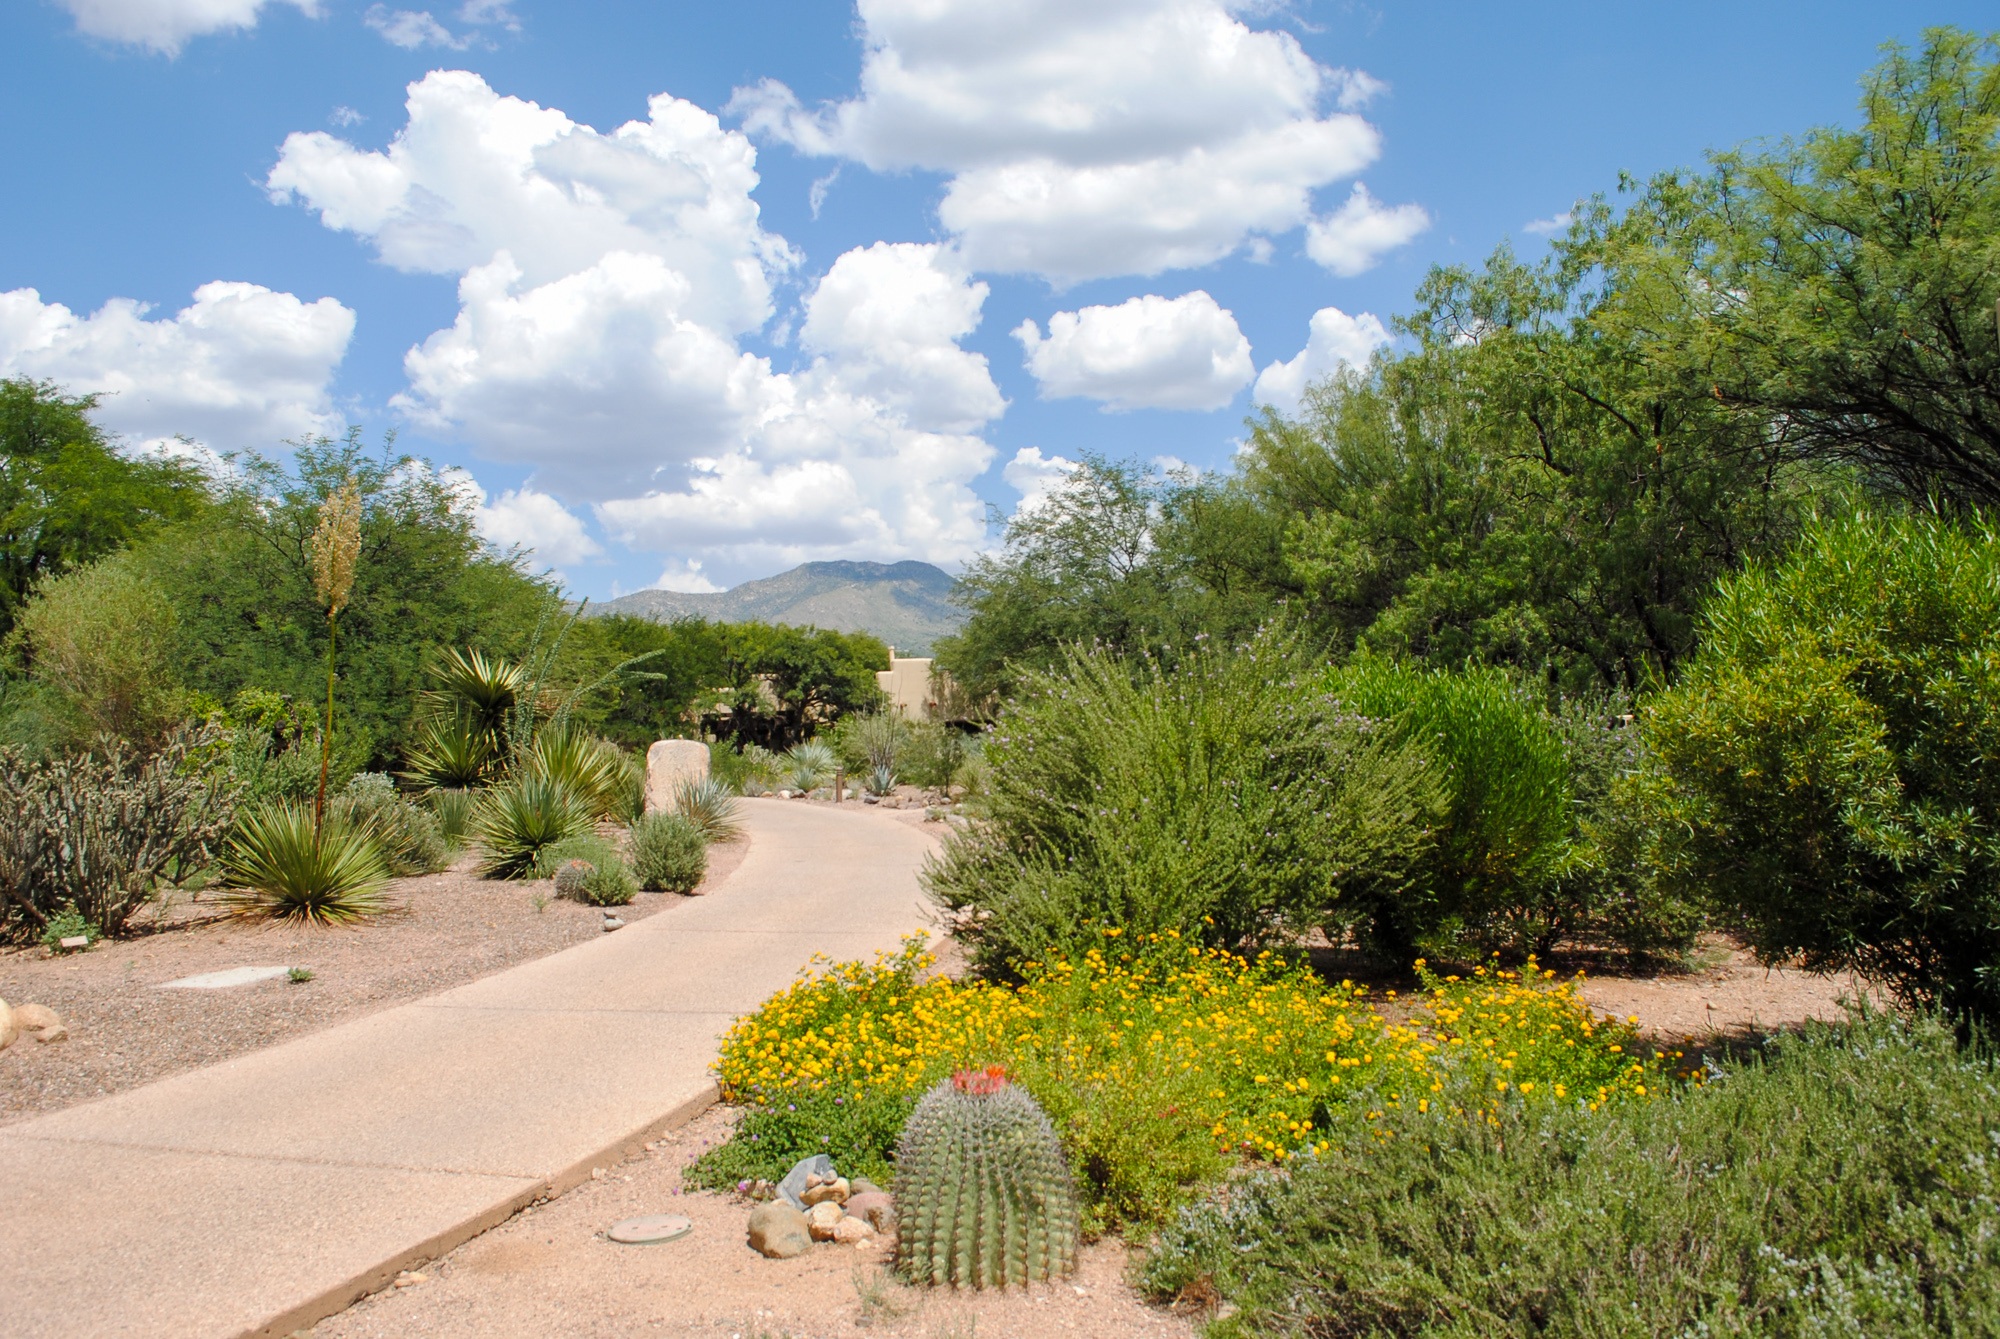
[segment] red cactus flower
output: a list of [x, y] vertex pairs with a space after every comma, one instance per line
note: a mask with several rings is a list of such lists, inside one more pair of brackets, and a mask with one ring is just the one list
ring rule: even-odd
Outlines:
[[953, 1073], [953, 1083], [957, 1092], [980, 1096], [995, 1094], [1006, 1086], [1009, 1080], [1004, 1068], [997, 1063], [980, 1070], [963, 1070]]

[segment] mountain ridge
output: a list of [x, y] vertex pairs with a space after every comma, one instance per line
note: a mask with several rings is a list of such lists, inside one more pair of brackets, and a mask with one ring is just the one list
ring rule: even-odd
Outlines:
[[948, 600], [956, 579], [932, 564], [911, 560], [892, 563], [836, 560], [805, 563], [772, 577], [746, 582], [721, 592], [696, 593], [656, 590], [637, 591], [591, 607], [594, 614], [625, 614], [662, 621], [691, 617], [730, 622], [751, 621], [869, 633], [889, 643], [899, 655], [928, 656], [937, 638], [959, 631], [968, 614]]

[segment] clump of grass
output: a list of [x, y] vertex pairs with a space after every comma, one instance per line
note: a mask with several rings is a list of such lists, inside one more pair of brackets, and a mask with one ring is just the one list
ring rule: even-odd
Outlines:
[[290, 983], [295, 985], [307, 983], [314, 979], [314, 974], [311, 969], [299, 966], [293, 966], [288, 970], [287, 979]]
[[1719, 1334], [1988, 1334], [2000, 1327], [2000, 1204], [1993, 1195], [1993, 1162], [2000, 1143], [2000, 1078], [1987, 1048], [1959, 1046], [1950, 1027], [1932, 1018], [1860, 1013], [1842, 1026], [1817, 1025], [1662, 1101], [1621, 1103], [1595, 1113], [1580, 1103], [1506, 1102], [1466, 1117], [1386, 1108], [1375, 1122], [1335, 1132], [1324, 1152], [1240, 1184], [1224, 1197], [1186, 1212], [1157, 1240], [1143, 1279], [1157, 1297], [1226, 1302], [1239, 1310], [1210, 1327], [1210, 1335]]
[[353, 825], [344, 813], [331, 809], [317, 825], [310, 804], [283, 802], [251, 808], [241, 814], [222, 861], [230, 901], [239, 912], [273, 919], [329, 924], [352, 923], [382, 912], [388, 905], [384, 891], [391, 874], [372, 833]]
[[632, 866], [641, 886], [647, 890], [687, 894], [698, 885], [706, 871], [708, 838], [695, 822], [680, 813], [656, 813], [642, 818], [630, 828], [630, 846]]

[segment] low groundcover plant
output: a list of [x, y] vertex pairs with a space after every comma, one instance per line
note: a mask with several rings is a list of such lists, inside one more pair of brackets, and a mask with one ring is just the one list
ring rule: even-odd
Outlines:
[[842, 1167], [886, 1169], [890, 1141], [917, 1095], [956, 1068], [1001, 1063], [1048, 1111], [1081, 1178], [1089, 1228], [1162, 1221], [1191, 1189], [1244, 1159], [1280, 1165], [1327, 1144], [1336, 1130], [1368, 1129], [1399, 1109], [1484, 1120], [1507, 1104], [1564, 1104], [1590, 1111], [1611, 1103], [1657, 1097], [1670, 1082], [1668, 1057], [1641, 1057], [1628, 1026], [1592, 1016], [1572, 983], [1532, 968], [1519, 974], [1489, 964], [1464, 977], [1423, 975], [1423, 990], [1405, 999], [1323, 979], [1271, 953], [1250, 959], [1156, 935], [1135, 944], [1109, 929], [1100, 947], [1071, 960], [1025, 965], [1020, 985], [929, 977], [934, 961], [919, 935], [874, 963], [820, 964], [730, 1030], [717, 1068], [726, 1098], [753, 1107], [729, 1151], [712, 1155], [704, 1178], [714, 1184], [781, 1173], [796, 1155], [830, 1151]]

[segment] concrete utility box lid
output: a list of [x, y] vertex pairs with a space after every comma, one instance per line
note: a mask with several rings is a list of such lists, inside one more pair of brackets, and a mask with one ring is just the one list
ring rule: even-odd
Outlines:
[[710, 752], [707, 744], [691, 740], [659, 740], [648, 749], [644, 809], [647, 814], [675, 811], [678, 793], [681, 786], [708, 780], [710, 765]]
[[224, 989], [258, 982], [288, 975], [291, 969], [286, 966], [245, 966], [186, 977], [165, 983], [159, 988], [184, 989]]
[[657, 1214], [622, 1220], [608, 1230], [607, 1235], [610, 1240], [625, 1244], [653, 1244], [675, 1240], [688, 1234], [692, 1228], [692, 1221], [683, 1215]]

